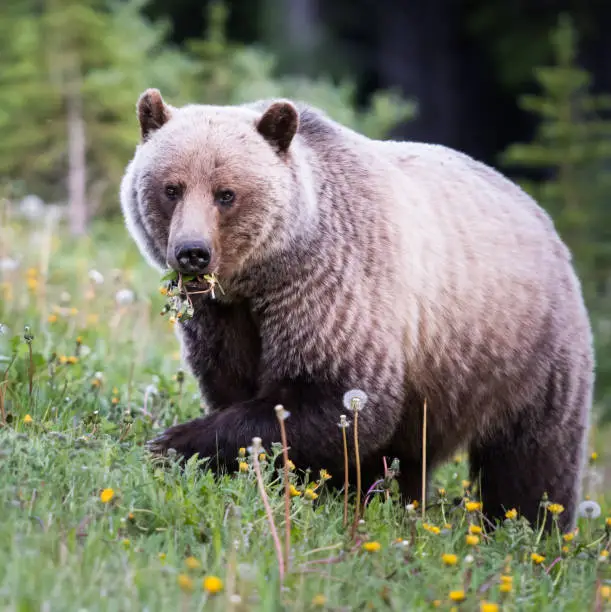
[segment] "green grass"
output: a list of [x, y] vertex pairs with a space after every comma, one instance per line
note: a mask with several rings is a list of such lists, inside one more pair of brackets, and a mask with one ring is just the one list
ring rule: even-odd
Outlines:
[[[567, 543], [557, 531], [547, 539], [517, 518], [492, 534], [477, 513], [452, 500], [464, 498], [463, 481], [467, 476], [466, 457], [458, 457], [435, 474], [431, 489], [431, 508], [424, 523], [419, 509], [409, 513], [390, 496], [376, 494], [367, 507], [355, 542], [343, 525], [343, 497], [320, 486], [315, 501], [303, 494], [291, 499], [291, 566], [281, 589], [274, 545], [249, 456], [246, 470], [217, 480], [192, 462], [185, 470], [153, 464], [143, 449], [143, 442], [168, 425], [200, 414], [200, 403], [194, 379], [187, 374], [182, 382], [177, 341], [169, 321], [159, 315], [164, 298], [158, 293], [159, 275], [147, 266], [120, 225], [97, 224], [87, 239], [76, 242], [51, 226], [26, 227], [12, 221], [1, 226], [0, 260], [24, 257], [19, 269], [0, 272], [0, 323], [8, 328], [0, 336], [0, 380], [7, 422], [0, 430], [0, 607], [4, 610], [311, 610], [413, 610], [444, 609], [479, 610], [482, 601], [497, 602], [500, 610], [587, 610], [607, 592], [600, 585], [611, 584], [609, 561], [599, 558], [610, 539], [605, 523], [607, 505], [598, 489], [593, 496], [604, 508], [598, 520], [580, 519], [578, 533]], [[280, 538], [284, 536], [283, 480], [267, 460], [262, 466], [265, 485]], [[210, 594], [202, 586], [204, 576], [218, 576], [224, 584], [219, 594]], [[469, 524], [485, 527], [474, 547], [465, 542]], [[135, 293], [132, 303], [117, 304], [116, 293], [124, 288]], [[501, 574], [512, 576], [512, 591], [500, 593]], [[451, 602], [450, 591], [465, 590], [464, 602]], [[89, 270], [97, 270], [105, 279], [100, 285], [90, 281]], [[443, 553], [456, 554], [456, 565], [444, 565]], [[381, 549], [369, 553], [361, 544], [378, 541]], [[104, 488], [115, 493], [107, 504], [100, 499]], [[32, 355], [24, 338], [25, 325], [30, 327]], [[546, 557], [540, 565], [532, 561], [534, 552]], [[199, 565], [189, 569], [185, 561], [191, 555]], [[340, 436], [339, 428], [320, 436]]]

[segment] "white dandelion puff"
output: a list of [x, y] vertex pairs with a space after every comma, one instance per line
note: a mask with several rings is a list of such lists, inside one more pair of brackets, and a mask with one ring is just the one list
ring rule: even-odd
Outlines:
[[578, 516], [583, 518], [594, 519], [599, 517], [601, 513], [600, 505], [596, 502], [589, 500], [583, 500], [579, 505], [577, 510]]
[[359, 389], [351, 389], [344, 394], [343, 399], [343, 403], [346, 409], [351, 410], [355, 410], [359, 411], [363, 409], [367, 401], [367, 396], [365, 392]]

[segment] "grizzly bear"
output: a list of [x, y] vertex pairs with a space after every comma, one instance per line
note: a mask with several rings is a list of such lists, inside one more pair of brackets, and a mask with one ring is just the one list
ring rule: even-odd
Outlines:
[[214, 470], [234, 469], [238, 450], [258, 435], [267, 448], [281, 439], [275, 406], [281, 403], [291, 414], [285, 422], [290, 456], [298, 468], [326, 469], [341, 482], [343, 478], [343, 445], [339, 425], [346, 391], [359, 388], [368, 398], [359, 415], [359, 441], [364, 487], [383, 470], [382, 457], [400, 459], [399, 485], [405, 501], [421, 496], [423, 405], [427, 406], [426, 453], [428, 473], [460, 448], [468, 448], [473, 480], [480, 484], [484, 513], [497, 520], [511, 507], [535, 523], [543, 495], [566, 508], [559, 518], [563, 529], [574, 525], [586, 448], [594, 376], [591, 326], [571, 257], [548, 215], [528, 194], [500, 173], [462, 153], [440, 145], [373, 140], [340, 124], [315, 107], [283, 99], [232, 106], [188, 105], [178, 108], [166, 103], [156, 88], [142, 93], [136, 107], [142, 134], [121, 185], [121, 201], [127, 228], [152, 266], [193, 276], [215, 273], [222, 291], [193, 294], [193, 317], [178, 324], [185, 359], [198, 382], [210, 414], [170, 428], [150, 443], [151, 450], [164, 455], [171, 447], [183, 459], [197, 453]]

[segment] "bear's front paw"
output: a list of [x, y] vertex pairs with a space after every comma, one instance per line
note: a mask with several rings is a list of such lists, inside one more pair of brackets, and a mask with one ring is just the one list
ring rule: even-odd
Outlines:
[[206, 433], [205, 419], [196, 419], [189, 422], [180, 424], [169, 428], [155, 438], [146, 442], [146, 449], [153, 455], [164, 457], [163, 456], [179, 455], [186, 460], [194, 454], [198, 452], [201, 459], [206, 456], [208, 437]]

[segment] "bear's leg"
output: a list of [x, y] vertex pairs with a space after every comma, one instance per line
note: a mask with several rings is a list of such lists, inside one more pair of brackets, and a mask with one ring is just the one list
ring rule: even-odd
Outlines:
[[[571, 370], [565, 367], [551, 375], [545, 395], [540, 402], [521, 410], [512, 424], [501, 428], [490, 436], [474, 441], [470, 448], [471, 476], [474, 484], [480, 484], [484, 512], [492, 522], [504, 519], [506, 511], [514, 508], [534, 525], [541, 525], [543, 511], [540, 506], [545, 492], [550, 503], [562, 504], [564, 511], [557, 517], [562, 532], [572, 529], [575, 523], [587, 437], [592, 382], [588, 370], [580, 377], [562, 373]], [[546, 528], [550, 528], [552, 524], [549, 512]]]
[[[209, 415], [170, 428], [147, 445], [153, 453], [163, 455], [173, 448], [184, 460], [197, 453], [200, 458], [210, 457], [209, 467], [216, 471], [234, 471], [237, 467], [238, 448], [251, 446], [253, 437], [260, 437], [266, 450], [270, 452], [272, 443], [281, 441], [279, 424], [274, 407], [280, 403], [291, 415], [284, 421], [290, 457], [298, 469], [312, 469], [312, 478], [316, 478], [320, 469], [328, 470], [340, 487], [343, 479], [344, 457], [342, 436], [340, 426], [340, 416], [347, 413], [342, 403], [344, 386], [296, 380], [290, 380], [276, 385], [261, 396], [248, 401], [238, 403]], [[384, 392], [371, 394], [364, 409], [359, 416], [359, 445], [361, 461], [366, 464], [388, 442], [401, 416], [397, 402], [384, 396]], [[354, 470], [354, 452], [353, 435], [348, 435], [349, 467]]]

